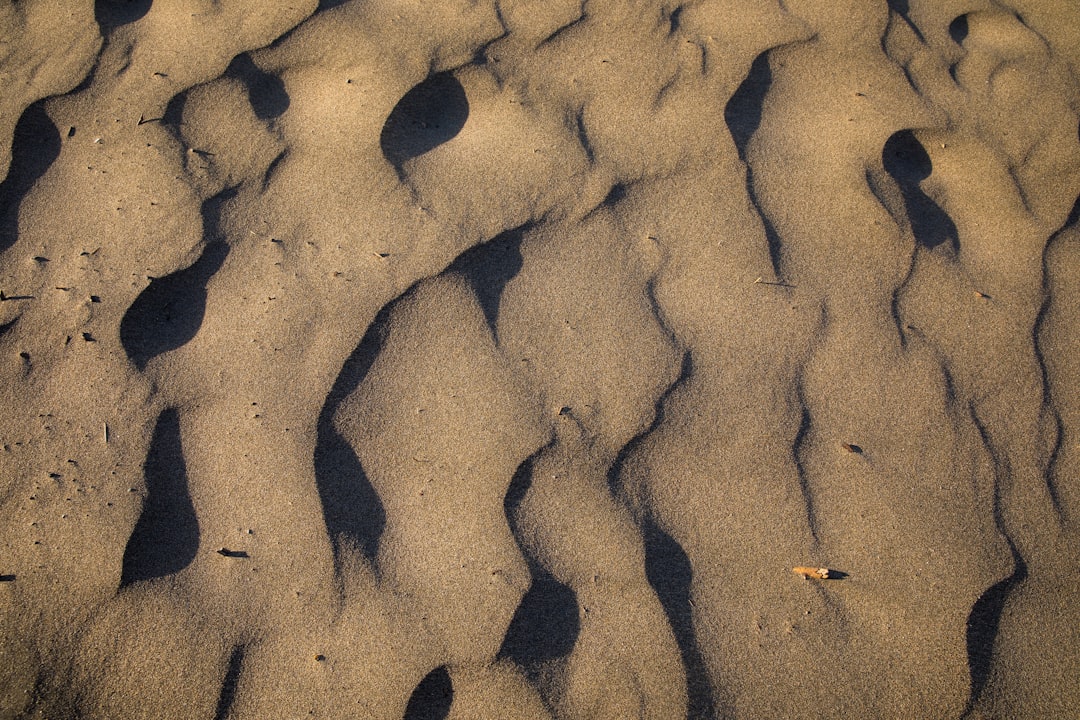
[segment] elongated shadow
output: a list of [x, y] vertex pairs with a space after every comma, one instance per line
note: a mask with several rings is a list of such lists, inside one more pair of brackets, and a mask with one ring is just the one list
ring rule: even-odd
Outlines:
[[1062, 230], [1068, 229], [1080, 224], [1080, 196], [1078, 196], [1066, 220], [1061, 229]]
[[448, 270], [459, 273], [469, 282], [477, 297], [490, 328], [497, 341], [497, 318], [502, 295], [506, 286], [521, 270], [523, 263], [521, 244], [530, 225], [524, 225], [501, 233], [490, 241], [474, 247], [459, 256]]
[[195, 337], [205, 316], [207, 296], [206, 286], [211, 277], [222, 267], [230, 250], [229, 244], [219, 239], [217, 225], [222, 204], [237, 194], [234, 189], [229, 189], [203, 203], [202, 209], [204, 236], [210, 240], [197, 261], [188, 267], [161, 278], [152, 278], [149, 284], [138, 296], [122, 317], [120, 327], [120, 341], [130, 360], [141, 370], [154, 357], [182, 346]]
[[945, 211], [921, 189], [920, 182], [932, 174], [932, 160], [911, 130], [901, 130], [891, 136], [885, 143], [882, 154], [883, 166], [899, 185], [905, 204], [911, 228], [917, 243], [929, 249], [933, 249], [943, 245], [954, 253], [959, 252], [959, 235], [955, 224]]
[[403, 720], [442, 720], [448, 716], [453, 702], [453, 684], [448, 672], [446, 666], [441, 666], [430, 672], [417, 686], [412, 694], [407, 705]]
[[[687, 382], [694, 373], [692, 354], [689, 350], [684, 350], [681, 358], [679, 375], [660, 395], [654, 403], [655, 411], [652, 421], [649, 426], [629, 441], [618, 453], [607, 474], [607, 485], [613, 497], [618, 498], [622, 495], [623, 488], [622, 477], [626, 464], [643, 441], [663, 423], [665, 416], [665, 410], [668, 400], [676, 390]], [[657, 318], [661, 317], [658, 310], [654, 309], [657, 313]], [[651, 299], [655, 307], [655, 298]]]
[[710, 681], [706, 666], [698, 645], [693, 623], [691, 600], [691, 587], [693, 576], [691, 563], [679, 543], [649, 519], [643, 527], [646, 575], [664, 608], [680, 648], [687, 679], [688, 701], [688, 718], [692, 720], [716, 718], [716, 710]]
[[970, 708], [976, 703], [986, 686], [992, 666], [994, 649], [1003, 610], [1009, 595], [1028, 575], [1026, 565], [1010, 541], [1010, 548], [1013, 554], [1015, 566], [1013, 574], [992, 586], [982, 594], [973, 606], [968, 618], [966, 628], [966, 642], [971, 683]]
[[982, 594], [973, 606], [968, 618], [966, 633], [968, 660], [971, 679], [971, 688], [966, 717], [977, 703], [985, 687], [992, 669], [994, 650], [1002, 613], [1010, 595], [1028, 576], [1027, 566], [1007, 530], [1001, 512], [1002, 503], [1000, 481], [1007, 471], [1007, 466], [1000, 456], [984, 423], [980, 420], [973, 401], [969, 401], [968, 412], [993, 465], [995, 477], [993, 511], [995, 524], [1007, 543], [1014, 561], [1014, 570], [1011, 576], [997, 583]]
[[465, 125], [469, 115], [469, 105], [464, 88], [454, 75], [449, 72], [443, 72], [431, 76], [411, 89], [402, 97], [386, 119], [380, 135], [380, 146], [385, 157], [400, 173], [404, 162], [425, 153], [455, 137]]
[[[542, 685], [544, 666], [568, 655], [572, 650], [580, 633], [579, 603], [572, 589], [559, 581], [537, 561], [526, 553], [526, 557], [532, 578], [530, 588], [521, 601], [510, 623], [498, 656], [514, 661], [533, 682]], [[519, 466], [512, 479], [504, 500], [504, 509], [509, 523], [515, 534], [520, 535], [516, 520], [517, 511], [531, 485], [535, 454]]]
[[250, 103], [257, 118], [267, 120], [279, 117], [287, 110], [290, 104], [290, 98], [280, 77], [262, 70], [253, 62], [249, 53], [242, 53], [234, 58], [226, 71], [225, 75], [240, 80], [246, 87]]
[[314, 465], [317, 486], [327, 530], [338, 554], [342, 542], [354, 543], [370, 561], [374, 559], [386, 520], [385, 511], [352, 446], [334, 427], [334, 417], [342, 403], [363, 381], [382, 348], [388, 331], [388, 319], [395, 303], [389, 303], [374, 319], [358, 346], [344, 364], [324, 404], [318, 420]]
[[625, 199], [628, 193], [628, 188], [627, 184], [620, 182], [615, 182], [601, 203], [601, 206], [611, 208], [615, 206], [620, 202]]
[[921, 30], [912, 20], [910, 16], [910, 5], [909, 0], [888, 0], [887, 3], [890, 9], [902, 18], [914, 32], [920, 41], [926, 40]]
[[122, 564], [121, 587], [140, 581], [163, 577], [180, 571], [189, 565], [197, 553], [200, 536], [199, 525], [189, 492], [186, 468], [180, 434], [179, 415], [175, 409], [170, 408], [162, 412], [155, 427], [144, 468], [144, 473], [148, 494], [140, 516], [126, 546]]
[[[804, 503], [808, 527], [814, 541], [818, 542], [818, 527], [814, 494], [809, 481], [809, 476], [804, 461], [803, 453], [812, 422], [808, 406], [802, 393], [802, 382], [801, 376], [797, 387], [798, 401], [800, 408], [800, 424], [791, 447], [791, 458], [796, 470], [800, 490]], [[863, 453], [860, 447], [851, 445], [851, 452]]]
[[1044, 247], [1042, 257], [1044, 299], [1036, 318], [1033, 345], [1039, 368], [1049, 416], [1053, 423], [1055, 440], [1048, 457], [1044, 477], [1051, 501], [1060, 521], [1065, 522], [1065, 510], [1062, 503], [1060, 483], [1062, 479], [1058, 466], [1067, 438], [1061, 412], [1061, 403], [1065, 400], [1051, 379], [1045, 348], [1045, 336], [1046, 322], [1053, 310], [1061, 304], [1063, 298], [1053, 292], [1055, 269], [1051, 264], [1051, 258], [1057, 247], [1080, 220], [1080, 196], [1077, 197], [1065, 222], [1050, 238]]
[[747, 76], [725, 106], [724, 117], [740, 158], [747, 166], [746, 184], [748, 196], [757, 209], [763, 224], [771, 263], [776, 277], [782, 281], [782, 251], [780, 238], [767, 214], [762, 211], [754, 190], [753, 169], [747, 161], [747, 151], [750, 140], [760, 126], [764, 101], [773, 83], [773, 78], [768, 58], [768, 52], [764, 52], [755, 57]]
[[58, 129], [46, 112], [42, 103], [38, 102], [31, 105], [23, 112], [14, 130], [11, 153], [11, 160], [7, 176], [0, 183], [0, 251], [6, 250], [16, 241], [18, 233], [18, 214], [22, 199], [59, 156], [61, 148], [61, 139]]
[[235, 699], [236, 690], [242, 668], [244, 653], [243, 647], [239, 646], [232, 651], [223, 681], [215, 714], [214, 720], [226, 720]]
[[536, 454], [519, 464], [512, 478], [504, 498], [504, 512], [511, 528], [516, 529], [516, 514], [520, 504], [524, 499], [531, 485], [532, 475]]

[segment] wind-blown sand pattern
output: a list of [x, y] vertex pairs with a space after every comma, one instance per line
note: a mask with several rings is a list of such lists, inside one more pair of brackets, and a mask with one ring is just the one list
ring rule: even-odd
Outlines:
[[1080, 704], [1080, 11], [1068, 0], [439, 0], [132, 0], [7, 0], [0, 9], [0, 292], [0, 718], [969, 718], [1068, 718]]

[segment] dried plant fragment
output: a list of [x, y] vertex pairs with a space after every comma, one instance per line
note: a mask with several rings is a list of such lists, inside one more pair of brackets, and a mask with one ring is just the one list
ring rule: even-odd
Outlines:
[[830, 569], [823, 567], [811, 567], [797, 566], [793, 568], [793, 572], [806, 578], [811, 579], [823, 580], [830, 579]]

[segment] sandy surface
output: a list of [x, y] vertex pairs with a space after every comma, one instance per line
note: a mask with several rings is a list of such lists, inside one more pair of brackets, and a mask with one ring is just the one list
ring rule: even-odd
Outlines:
[[0, 718], [522, 718], [1076, 718], [1080, 695], [1080, 14], [1072, 0], [280, 0], [2, 0], [0, 7], [0, 657]]

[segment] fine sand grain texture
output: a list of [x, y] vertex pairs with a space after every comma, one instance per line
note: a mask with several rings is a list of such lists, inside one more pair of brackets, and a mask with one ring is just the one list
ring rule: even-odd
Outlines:
[[1080, 7], [1058, 0], [0, 0], [0, 717], [107, 720], [319, 718], [577, 720], [752, 718], [1078, 718], [1080, 682]]

